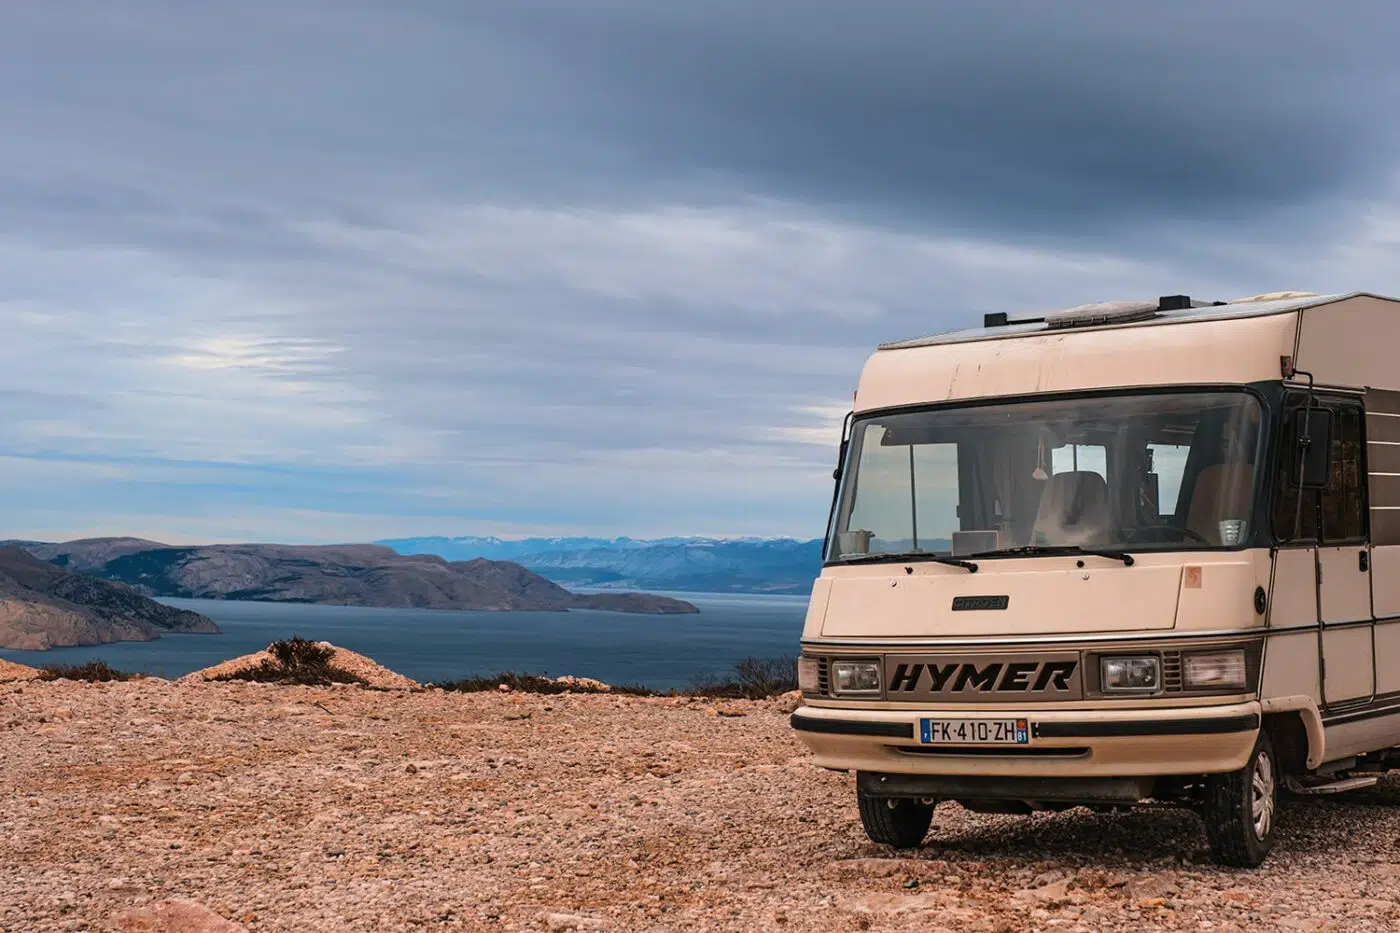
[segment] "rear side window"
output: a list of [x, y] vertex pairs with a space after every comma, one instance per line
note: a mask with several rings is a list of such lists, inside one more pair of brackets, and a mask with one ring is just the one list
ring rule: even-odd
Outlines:
[[1366, 489], [1363, 456], [1364, 445], [1362, 412], [1359, 406], [1348, 405], [1334, 407], [1335, 417], [1331, 477], [1322, 497], [1323, 527], [1323, 540], [1333, 542], [1363, 540], [1366, 536]]

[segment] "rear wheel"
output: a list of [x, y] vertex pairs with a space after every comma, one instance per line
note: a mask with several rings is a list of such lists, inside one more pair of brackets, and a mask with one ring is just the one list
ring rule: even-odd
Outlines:
[[857, 795], [862, 825], [868, 837], [875, 842], [899, 848], [914, 848], [924, 840], [931, 824], [934, 806], [914, 799], [874, 796], [858, 790]]
[[1202, 814], [1211, 850], [1217, 862], [1234, 867], [1257, 867], [1265, 860], [1272, 846], [1279, 800], [1278, 785], [1279, 770], [1273, 744], [1267, 732], [1262, 730], [1246, 766], [1235, 772], [1210, 776], [1206, 782]]

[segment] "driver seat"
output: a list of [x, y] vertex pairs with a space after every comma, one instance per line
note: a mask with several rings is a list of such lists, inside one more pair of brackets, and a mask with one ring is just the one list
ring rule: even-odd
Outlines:
[[1244, 518], [1250, 514], [1250, 497], [1252, 490], [1252, 467], [1248, 463], [1218, 464], [1203, 468], [1197, 477], [1192, 489], [1185, 526], [1214, 545], [1220, 545], [1219, 520]]
[[1042, 494], [1030, 541], [1031, 545], [1085, 545], [1109, 543], [1112, 539], [1112, 524], [1107, 483], [1098, 473], [1090, 471], [1069, 471], [1050, 475]]

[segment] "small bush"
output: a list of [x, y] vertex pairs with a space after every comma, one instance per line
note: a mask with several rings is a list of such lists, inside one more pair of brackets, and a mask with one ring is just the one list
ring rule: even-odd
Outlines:
[[39, 680], [52, 681], [59, 679], [92, 682], [124, 682], [132, 679], [135, 675], [111, 668], [105, 661], [93, 660], [81, 665], [68, 665], [58, 664], [48, 665], [40, 669]]
[[329, 666], [334, 653], [331, 647], [295, 636], [289, 640], [277, 641], [270, 644], [268, 650], [278, 664], [289, 670], [312, 669]]
[[730, 699], [764, 699], [797, 690], [796, 658], [791, 655], [773, 659], [746, 658], [734, 665], [734, 674], [727, 678], [704, 674], [693, 679], [689, 692], [696, 696]]
[[736, 665], [738, 680], [743, 690], [752, 698], [766, 698], [798, 690], [797, 673], [797, 658], [793, 656], [785, 656], [775, 659], [764, 660], [755, 658], [747, 658]]
[[699, 675], [693, 678], [690, 687], [684, 690], [658, 690], [639, 685], [613, 685], [609, 691], [588, 684], [560, 683], [547, 676], [534, 674], [501, 673], [491, 676], [470, 677], [455, 681], [433, 683], [429, 686], [457, 692], [477, 692], [498, 691], [503, 684], [513, 691], [544, 694], [579, 693], [608, 693], [614, 695], [645, 696], [692, 696], [720, 699], [764, 699], [797, 690], [796, 657], [789, 656], [772, 659], [747, 658], [737, 663], [729, 676]]
[[455, 681], [435, 683], [428, 685], [449, 691], [462, 692], [475, 692], [498, 691], [503, 684], [513, 691], [543, 694], [579, 693], [648, 696], [667, 695], [640, 685], [613, 685], [606, 690], [587, 683], [560, 683], [547, 676], [532, 674], [519, 674], [507, 672], [485, 677], [470, 677]]
[[272, 657], [264, 660], [257, 665], [213, 678], [220, 681], [238, 680], [291, 685], [322, 686], [339, 683], [351, 683], [366, 686], [364, 678], [335, 666], [331, 662], [334, 652], [332, 648], [295, 636], [291, 639], [270, 643], [268, 650]]
[[475, 692], [498, 691], [503, 684], [514, 691], [547, 694], [559, 694], [569, 691], [579, 693], [599, 693], [605, 691], [585, 684], [561, 684], [548, 677], [532, 674], [501, 673], [493, 676], [483, 676], [469, 677], [456, 681], [436, 683], [431, 685], [448, 691], [461, 692]]

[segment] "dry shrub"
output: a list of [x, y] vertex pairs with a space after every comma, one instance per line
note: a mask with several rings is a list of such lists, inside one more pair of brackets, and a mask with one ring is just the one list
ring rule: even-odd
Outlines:
[[769, 659], [747, 658], [735, 664], [733, 673], [728, 679], [711, 675], [702, 675], [694, 678], [689, 692], [698, 696], [729, 699], [764, 699], [797, 690], [796, 658], [791, 656]]
[[454, 681], [436, 683], [429, 685], [450, 691], [465, 692], [498, 691], [503, 684], [513, 691], [544, 694], [579, 693], [608, 693], [612, 695], [651, 696], [692, 696], [723, 699], [764, 699], [797, 690], [796, 657], [788, 656], [771, 659], [747, 658], [734, 665], [733, 672], [729, 676], [699, 675], [693, 678], [690, 687], [684, 690], [658, 690], [639, 685], [614, 685], [607, 691], [589, 684], [560, 683], [547, 676], [534, 674], [501, 673], [490, 676], [476, 676]]
[[436, 683], [430, 685], [447, 691], [470, 692], [499, 691], [503, 684], [513, 691], [542, 694], [580, 693], [646, 696], [657, 696], [666, 694], [638, 685], [612, 685], [609, 690], [587, 683], [560, 683], [547, 676], [527, 673], [523, 674], [506, 672], [484, 677], [470, 677], [455, 681]]
[[132, 679], [135, 675], [111, 668], [105, 661], [93, 660], [81, 665], [69, 665], [57, 664], [47, 665], [40, 669], [39, 679], [44, 681], [67, 680], [93, 682], [124, 682]]
[[332, 664], [334, 649], [321, 644], [295, 636], [290, 639], [271, 643], [267, 651], [273, 656], [251, 667], [212, 678], [221, 681], [238, 680], [291, 685], [322, 686], [341, 683], [367, 685], [365, 679]]

